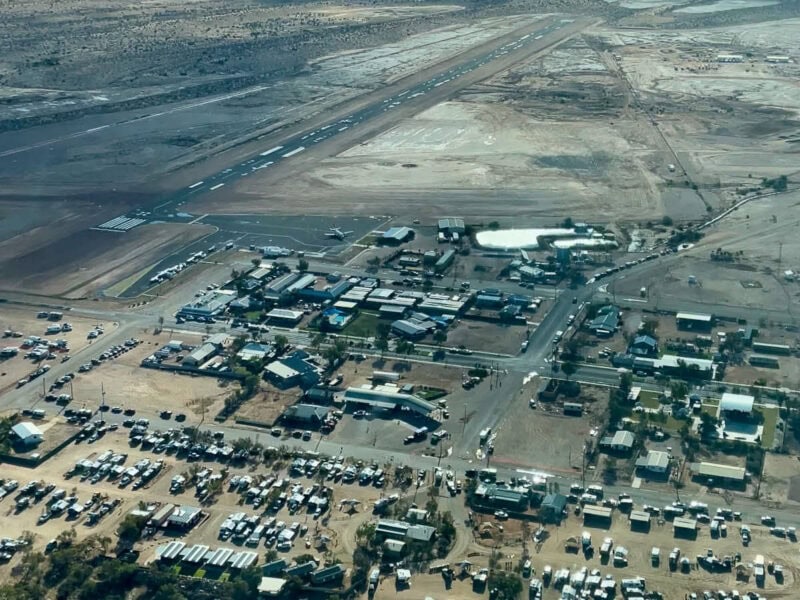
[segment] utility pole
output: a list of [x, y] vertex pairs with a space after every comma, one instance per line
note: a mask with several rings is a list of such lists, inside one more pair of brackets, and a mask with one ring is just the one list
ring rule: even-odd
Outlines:
[[102, 382], [101, 383], [101, 406], [105, 407], [105, 396], [106, 394], [104, 390], [104, 386]]

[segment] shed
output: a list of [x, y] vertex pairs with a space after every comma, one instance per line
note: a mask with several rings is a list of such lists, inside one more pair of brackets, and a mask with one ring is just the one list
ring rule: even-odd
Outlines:
[[39, 444], [43, 439], [43, 432], [34, 424], [30, 422], [20, 422], [12, 427], [11, 431], [18, 441], [27, 446]]
[[610, 449], [610, 450], [620, 452], [630, 452], [632, 449], [636, 438], [632, 432], [625, 430], [619, 430], [612, 436], [606, 437], [601, 440], [600, 445]]
[[674, 537], [682, 537], [692, 539], [696, 538], [697, 532], [697, 520], [683, 517], [676, 517], [673, 522]]
[[267, 597], [276, 597], [282, 595], [285, 587], [287, 583], [286, 579], [265, 576], [261, 578], [258, 588], [259, 595]]
[[543, 522], [560, 522], [563, 517], [563, 513], [567, 505], [567, 497], [561, 494], [547, 494], [543, 500], [539, 512], [540, 520]]
[[713, 325], [713, 319], [712, 315], [683, 312], [679, 312], [676, 316], [676, 324], [679, 329], [696, 330], [710, 330]]
[[583, 516], [584, 524], [587, 525], [595, 524], [596, 525], [609, 526], [612, 518], [612, 510], [610, 507], [587, 505], [583, 507]]
[[649, 513], [644, 511], [637, 511], [635, 510], [630, 512], [629, 518], [631, 530], [640, 531], [649, 531], [651, 517]]

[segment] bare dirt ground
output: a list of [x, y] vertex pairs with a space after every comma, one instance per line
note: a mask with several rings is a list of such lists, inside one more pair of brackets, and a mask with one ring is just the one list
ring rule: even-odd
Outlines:
[[478, 349], [483, 352], [516, 355], [520, 350], [520, 345], [527, 337], [528, 328], [523, 325], [515, 325], [511, 326], [464, 319], [460, 319], [457, 324], [449, 329], [447, 340], [444, 345], [449, 346], [462, 346], [472, 349]]
[[[105, 361], [86, 373], [78, 372], [78, 363], [74, 365], [75, 377], [71, 385], [63, 390], [73, 395], [72, 408], [86, 407], [96, 409], [104, 397], [105, 405], [136, 409], [138, 417], [157, 419], [158, 414], [164, 409], [186, 414], [185, 425], [195, 425], [201, 421], [204, 409], [208, 420], [222, 408], [224, 397], [230, 394], [230, 384], [211, 377], [187, 376], [152, 370], [146, 370], [140, 367], [140, 361], [170, 340], [163, 335], [158, 337], [142, 335], [143, 343], [119, 357]], [[185, 344], [200, 344], [201, 338], [181, 337]], [[104, 341], [102, 336], [92, 342], [104, 346]], [[120, 417], [114, 416], [111, 421], [118, 421]], [[37, 407], [46, 408], [40, 402]]]
[[[580, 468], [584, 442], [591, 438], [590, 431], [601, 423], [601, 417], [607, 404], [607, 391], [584, 386], [579, 400], [560, 397], [558, 403], [537, 402], [537, 408], [533, 409], [529, 406], [529, 400], [535, 397], [541, 379], [534, 377], [524, 386], [516, 400], [495, 429], [497, 435], [492, 463], [513, 464], [524, 457], [525, 464], [534, 465], [546, 472], [573, 473]], [[564, 400], [582, 402], [588, 410], [582, 417], [565, 416], [560, 405]], [[560, 434], [556, 437], [552, 435], [555, 430]]]

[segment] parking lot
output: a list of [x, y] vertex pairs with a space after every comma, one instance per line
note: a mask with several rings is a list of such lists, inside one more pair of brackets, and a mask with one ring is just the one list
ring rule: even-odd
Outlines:
[[[79, 317], [74, 317], [67, 311], [20, 309], [5, 305], [0, 310], [0, 326], [4, 332], [0, 348], [6, 349], [0, 365], [0, 393], [18, 387], [37, 387], [29, 384], [38, 379], [39, 388], [32, 395], [41, 390], [41, 377], [45, 375], [51, 364], [75, 360], [71, 357], [74, 352], [98, 341], [100, 334], [93, 333], [99, 331], [110, 331], [116, 328], [116, 323], [105, 323]], [[54, 313], [54, 321], [48, 318], [49, 313]], [[61, 318], [55, 319], [55, 313], [61, 314]], [[33, 376], [39, 369], [43, 370], [39, 375]]]

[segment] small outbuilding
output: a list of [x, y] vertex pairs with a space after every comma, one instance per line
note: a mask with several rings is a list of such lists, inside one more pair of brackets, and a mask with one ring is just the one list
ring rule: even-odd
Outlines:
[[33, 446], [42, 442], [43, 438], [43, 432], [34, 424], [30, 422], [22, 422], [15, 425], [10, 429], [17, 442], [25, 446]]

